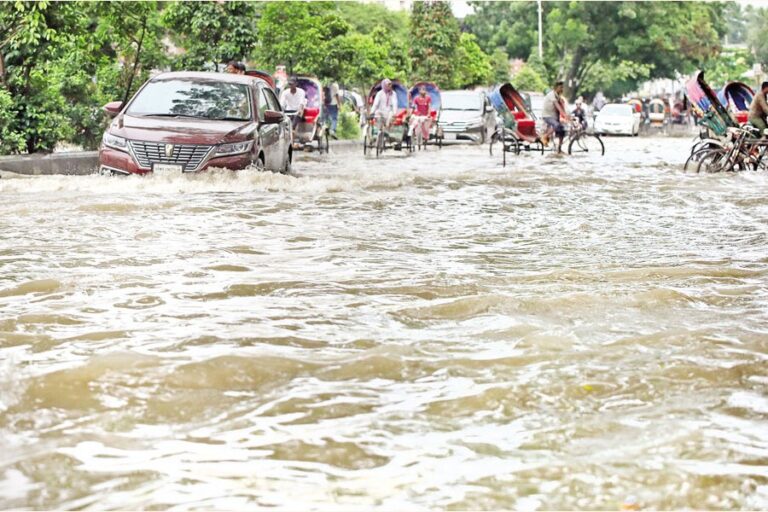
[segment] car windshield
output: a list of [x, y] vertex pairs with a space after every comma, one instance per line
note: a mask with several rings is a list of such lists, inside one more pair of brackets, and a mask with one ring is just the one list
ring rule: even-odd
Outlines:
[[617, 116], [628, 116], [632, 114], [632, 108], [628, 105], [610, 104], [603, 107], [603, 108], [600, 112], [601, 114]]
[[129, 107], [127, 114], [143, 116], [184, 117], [218, 120], [246, 121], [252, 118], [247, 85], [208, 80], [178, 79], [150, 81], [142, 90]]
[[475, 111], [482, 110], [482, 100], [479, 94], [456, 94], [444, 93], [442, 96], [442, 110]]

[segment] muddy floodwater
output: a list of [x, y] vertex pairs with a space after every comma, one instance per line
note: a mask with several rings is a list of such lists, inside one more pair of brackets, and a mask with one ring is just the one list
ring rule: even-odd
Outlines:
[[110, 178], [97, 176], [1, 177], [0, 195], [0, 508], [6, 509], [339, 510], [621, 509], [622, 504], [648, 509], [768, 509], [768, 173], [693, 175], [681, 171], [690, 140], [607, 138], [604, 158], [522, 154], [505, 167], [483, 147], [451, 147], [408, 156], [392, 150], [376, 161], [358, 151], [306, 157], [294, 165], [295, 175], [219, 171], [197, 176]]

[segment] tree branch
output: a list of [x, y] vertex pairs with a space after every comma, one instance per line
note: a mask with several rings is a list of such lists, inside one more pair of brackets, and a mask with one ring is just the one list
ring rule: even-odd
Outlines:
[[127, 103], [132, 86], [133, 81], [140, 61], [140, 57], [143, 41], [146, 33], [146, 29], [148, 16], [145, 15], [142, 24], [142, 30], [137, 49], [135, 57], [132, 71], [124, 94], [123, 101], [123, 106]]

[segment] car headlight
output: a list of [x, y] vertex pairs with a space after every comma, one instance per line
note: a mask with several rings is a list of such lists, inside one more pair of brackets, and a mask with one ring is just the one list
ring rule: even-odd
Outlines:
[[127, 142], [125, 138], [120, 137], [113, 135], [108, 132], [105, 132], [102, 141], [105, 146], [114, 149], [121, 151], [127, 151]]
[[249, 141], [234, 143], [222, 144], [217, 147], [216, 151], [215, 156], [219, 156], [234, 155], [244, 153], [250, 151], [253, 145], [253, 140]]

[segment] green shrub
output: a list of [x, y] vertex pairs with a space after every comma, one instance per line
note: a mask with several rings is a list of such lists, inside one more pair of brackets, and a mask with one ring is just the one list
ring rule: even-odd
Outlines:
[[339, 114], [337, 133], [338, 139], [349, 140], [355, 140], [360, 138], [361, 134], [357, 115], [353, 112], [342, 110]]
[[0, 154], [11, 154], [25, 152], [25, 140], [21, 132], [16, 131], [15, 126], [17, 113], [14, 107], [13, 99], [10, 94], [6, 89], [0, 88]]

